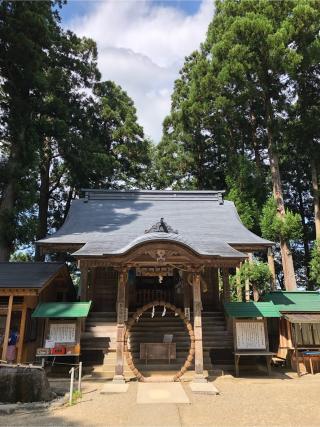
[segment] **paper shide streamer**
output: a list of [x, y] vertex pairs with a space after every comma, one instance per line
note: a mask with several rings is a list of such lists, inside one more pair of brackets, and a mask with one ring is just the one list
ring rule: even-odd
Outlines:
[[162, 312], [162, 317], [164, 317], [166, 313], [166, 307], [164, 304], [163, 314]]

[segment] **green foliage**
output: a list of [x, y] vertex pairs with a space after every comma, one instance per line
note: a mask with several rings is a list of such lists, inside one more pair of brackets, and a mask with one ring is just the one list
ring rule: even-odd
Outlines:
[[263, 209], [262, 213], [261, 224], [260, 222], [263, 237], [270, 240], [277, 241], [281, 239], [286, 240], [296, 240], [301, 238], [302, 232], [302, 228], [301, 219], [300, 215], [294, 213], [287, 209], [283, 218], [278, 214], [276, 202], [274, 198], [270, 197], [267, 201]]
[[243, 198], [243, 194], [238, 188], [234, 187], [229, 190], [227, 197], [227, 199], [234, 202], [241, 220], [244, 225], [249, 229], [253, 229], [255, 225], [255, 217], [257, 214], [257, 206], [255, 200], [248, 201]]
[[261, 212], [260, 204], [264, 202], [264, 191], [261, 187], [261, 176], [257, 171], [256, 166], [243, 156], [238, 156], [238, 158], [234, 158], [232, 168], [230, 168], [226, 177], [226, 183], [228, 190], [225, 198], [234, 202], [241, 220], [247, 228], [255, 232], [259, 233], [259, 220]]
[[[309, 256], [308, 249], [312, 236], [311, 161], [319, 161], [320, 115], [319, 93], [320, 83], [320, 10], [316, 0], [292, 0], [277, 2], [266, 0], [217, 0], [215, 4], [215, 14], [209, 26], [206, 39], [199, 49], [187, 57], [174, 88], [170, 115], [165, 119], [163, 137], [157, 151], [158, 188], [205, 189], [225, 188], [229, 199], [234, 201], [244, 224], [255, 232], [260, 234], [262, 226], [264, 236], [272, 240], [291, 240], [297, 270], [306, 276]], [[262, 208], [273, 187], [277, 190], [279, 211], [286, 212], [282, 219], [277, 215], [272, 202], [267, 204], [262, 214]], [[289, 253], [283, 253], [283, 258], [289, 258]], [[303, 236], [303, 247], [300, 240]]]
[[29, 262], [34, 261], [32, 254], [28, 253], [30, 252], [23, 251], [25, 252], [19, 251], [17, 251], [13, 253], [10, 258], [10, 262]]
[[72, 396], [72, 400], [71, 405], [72, 405], [76, 404], [78, 400], [82, 398], [82, 393], [80, 391], [76, 390], [74, 392], [73, 390]]
[[123, 90], [113, 82], [99, 82], [100, 74], [97, 65], [97, 44], [91, 39], [78, 37], [70, 31], [66, 31], [60, 26], [59, 7], [63, 6], [61, 1], [25, 2], [5, 1], [0, 3], [0, 136], [1, 140], [0, 185], [0, 258], [5, 259], [20, 245], [28, 245], [61, 225], [65, 218], [72, 199], [79, 194], [81, 187], [134, 188], [150, 185], [150, 174], [151, 143], [144, 136], [142, 127], [138, 123], [134, 103]]
[[318, 288], [320, 287], [320, 240], [316, 240], [314, 244], [311, 255], [310, 268], [310, 280], [315, 283]]
[[265, 291], [270, 288], [270, 282], [272, 278], [272, 275], [268, 266], [268, 264], [261, 262], [255, 261], [251, 263], [249, 262], [244, 262], [235, 275], [231, 276], [231, 284], [233, 288], [240, 286], [243, 288], [245, 287], [246, 280], [249, 280], [249, 283], [257, 289], [260, 293]]

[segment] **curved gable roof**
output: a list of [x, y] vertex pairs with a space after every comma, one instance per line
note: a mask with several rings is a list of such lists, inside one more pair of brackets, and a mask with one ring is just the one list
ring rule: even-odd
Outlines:
[[[209, 255], [217, 255], [217, 251], [222, 250], [221, 245], [239, 246], [238, 245], [260, 248], [273, 245], [272, 243], [259, 237], [248, 230], [241, 222], [233, 203], [229, 201], [223, 201], [222, 192], [206, 191], [177, 192], [173, 191], [121, 191], [87, 190], [84, 198], [74, 200], [67, 218], [64, 224], [55, 234], [37, 243], [42, 245], [55, 244], [72, 245], [76, 244], [85, 245], [94, 252], [94, 247], [103, 249], [105, 254], [118, 253], [133, 245], [135, 240], [141, 236], [163, 217], [165, 222], [173, 229], [179, 232], [175, 236], [187, 241], [189, 246], [200, 254]], [[81, 251], [75, 253], [80, 255]]]
[[73, 254], [76, 256], [94, 256], [115, 255], [124, 254], [142, 244], [156, 242], [154, 241], [171, 243], [181, 245], [200, 255], [218, 256], [228, 258], [238, 258], [242, 259], [246, 258], [246, 255], [234, 249], [227, 244], [217, 239], [212, 239], [210, 251], [203, 253], [203, 249], [199, 249], [195, 244], [188, 241], [178, 234], [161, 232], [156, 232], [154, 233], [145, 234], [133, 240], [127, 245], [121, 248], [115, 247], [111, 241], [103, 242], [88, 242], [80, 249]]

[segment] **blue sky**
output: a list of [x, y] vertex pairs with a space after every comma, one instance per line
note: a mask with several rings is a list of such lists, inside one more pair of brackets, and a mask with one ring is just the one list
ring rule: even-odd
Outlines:
[[[69, 0], [67, 4], [63, 8], [61, 12], [61, 16], [63, 20], [66, 24], [69, 20], [81, 15], [86, 14], [95, 7], [104, 0], [95, 1], [97, 0]], [[201, 4], [201, 0], [150, 0], [155, 6], [159, 5], [169, 7], [173, 7], [178, 9], [189, 15], [192, 15], [198, 12]], [[114, 0], [115, 6], [119, 0]]]
[[92, 37], [97, 43], [98, 49], [98, 64], [104, 80], [113, 80], [122, 87], [135, 102], [139, 121], [144, 127], [146, 135], [157, 143], [161, 137], [163, 120], [170, 110], [170, 98], [175, 80], [186, 56], [199, 47], [200, 43], [204, 40], [208, 25], [214, 13], [213, 0], [178, 0], [174, 1], [162, 0], [106, 0], [102, 1], [90, 0], [86, 1], [78, 0], [72, 0], [61, 9], [62, 25], [66, 28], [71, 29], [80, 36]]

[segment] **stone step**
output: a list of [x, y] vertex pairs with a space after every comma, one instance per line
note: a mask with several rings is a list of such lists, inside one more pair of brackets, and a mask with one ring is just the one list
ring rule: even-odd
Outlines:
[[[185, 331], [172, 331], [174, 330], [166, 331], [160, 331], [156, 330], [158, 331], [130, 331], [129, 335], [131, 338], [138, 339], [141, 337], [154, 337], [163, 338], [163, 335], [168, 334], [173, 335], [174, 339], [182, 338], [190, 340], [189, 339], [189, 334]], [[217, 331], [204, 331], [202, 335], [204, 339], [208, 338], [209, 339], [212, 337], [226, 337], [230, 336], [229, 332], [224, 330], [219, 330]], [[85, 334], [93, 334], [93, 332], [89, 332]]]

